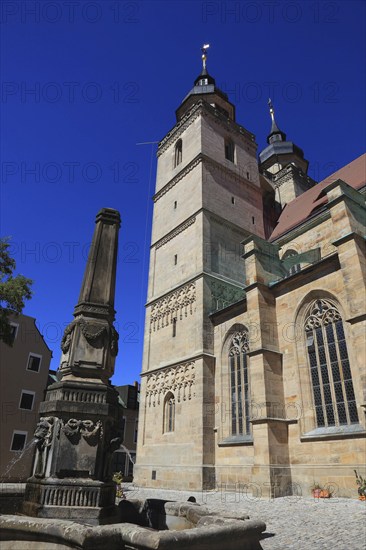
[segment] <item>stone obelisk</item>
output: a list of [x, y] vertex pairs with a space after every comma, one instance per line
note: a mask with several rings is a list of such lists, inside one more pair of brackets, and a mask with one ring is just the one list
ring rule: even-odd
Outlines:
[[61, 346], [63, 352], [58, 372], [58, 381], [48, 388], [45, 400], [40, 407], [40, 418], [34, 435], [38, 440], [33, 475], [27, 481], [23, 513], [33, 516], [76, 520], [94, 524], [108, 523], [113, 520], [116, 513], [115, 502], [115, 485], [111, 479], [110, 465], [113, 451], [121, 444], [122, 410], [118, 402], [118, 394], [110, 384], [109, 379], [113, 375], [115, 359], [118, 351], [118, 335], [113, 325], [115, 315], [114, 304], [120, 212], [104, 207], [96, 216], [96, 225], [78, 302], [74, 311], [74, 319], [67, 327], [64, 333]]

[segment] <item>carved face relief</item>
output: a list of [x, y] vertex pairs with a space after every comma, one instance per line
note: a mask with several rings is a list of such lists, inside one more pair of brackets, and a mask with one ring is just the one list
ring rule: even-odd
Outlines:
[[53, 417], [41, 417], [37, 425], [34, 433], [34, 437], [38, 440], [42, 447], [49, 446], [51, 442], [53, 431], [54, 422], [55, 418]]

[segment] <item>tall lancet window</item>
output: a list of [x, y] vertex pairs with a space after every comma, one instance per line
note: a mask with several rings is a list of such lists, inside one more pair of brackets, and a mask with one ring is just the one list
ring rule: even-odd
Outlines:
[[169, 392], [166, 396], [164, 402], [164, 424], [163, 429], [164, 433], [173, 432], [175, 428], [175, 398], [173, 393]]
[[231, 435], [250, 435], [250, 394], [249, 379], [248, 358], [247, 353], [249, 350], [249, 342], [248, 331], [246, 329], [235, 332], [231, 340], [229, 348], [229, 362], [231, 401]]
[[309, 308], [305, 324], [306, 343], [310, 370], [317, 427], [327, 427], [358, 423], [358, 416], [346, 342], [342, 318], [336, 306], [329, 300], [321, 299], [313, 302]]
[[234, 162], [235, 149], [234, 142], [229, 138], [227, 139], [225, 139], [225, 158], [230, 161], [233, 162]]
[[182, 141], [180, 138], [176, 143], [175, 148], [174, 163], [174, 167], [178, 166], [182, 161]]

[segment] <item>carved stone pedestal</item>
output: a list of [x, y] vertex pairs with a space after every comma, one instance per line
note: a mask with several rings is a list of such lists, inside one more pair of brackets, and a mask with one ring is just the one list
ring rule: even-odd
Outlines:
[[53, 517], [83, 521], [93, 524], [106, 523], [115, 519], [115, 485], [111, 480], [110, 466], [112, 454], [123, 440], [115, 427], [122, 425], [117, 392], [110, 386], [71, 380], [54, 383], [48, 390], [45, 401], [40, 405], [41, 415], [35, 434], [38, 439], [33, 476], [27, 482], [23, 512], [28, 515], [42, 517]]
[[28, 481], [22, 510], [24, 514], [35, 517], [65, 519], [93, 525], [108, 524], [118, 520], [117, 508], [114, 501], [115, 497], [115, 484], [111, 482], [102, 482], [69, 478], [62, 479], [62, 486], [59, 478], [49, 478], [42, 480], [32, 478]]

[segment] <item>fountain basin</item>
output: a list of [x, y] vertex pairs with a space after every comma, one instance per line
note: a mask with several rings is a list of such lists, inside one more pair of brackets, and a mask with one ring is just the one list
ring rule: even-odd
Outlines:
[[73, 521], [38, 518], [16, 515], [5, 515], [0, 518], [0, 537], [2, 550], [68, 550], [73, 549], [84, 550], [120, 550], [124, 549], [135, 550], [224, 550], [260, 550], [260, 537], [266, 527], [263, 522], [249, 519], [247, 515], [212, 514], [205, 506], [188, 502], [174, 502], [157, 499], [122, 501], [118, 507], [120, 523], [98, 526], [86, 525]]

